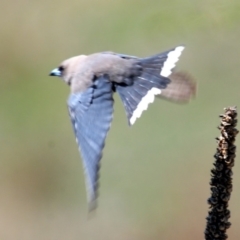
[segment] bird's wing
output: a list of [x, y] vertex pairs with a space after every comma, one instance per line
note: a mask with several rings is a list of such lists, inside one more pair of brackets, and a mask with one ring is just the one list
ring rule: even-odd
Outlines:
[[187, 96], [185, 93], [182, 94], [179, 92], [186, 88], [186, 84], [180, 87], [183, 81], [175, 81], [175, 84], [171, 84], [171, 90], [167, 90], [171, 82], [169, 77], [184, 48], [183, 46], [178, 46], [178, 47], [156, 55], [147, 58], [139, 59], [136, 66], [138, 65], [142, 67], [140, 74], [131, 76], [133, 79], [132, 84], [120, 83], [115, 83], [114, 86], [116, 91], [119, 95], [124, 105], [128, 120], [130, 126], [135, 123], [136, 119], [140, 117], [143, 111], [147, 109], [149, 104], [153, 102], [156, 95], [161, 95], [163, 91], [164, 97], [170, 99], [175, 99], [175, 101], [186, 100], [191, 96], [191, 89], [187, 88], [190, 92]]
[[92, 86], [82, 93], [75, 93], [70, 95], [68, 101], [69, 114], [71, 119], [76, 138], [82, 158], [85, 175], [85, 179], [87, 191], [87, 195], [89, 207], [89, 211], [90, 211], [96, 208], [96, 202], [97, 196], [100, 161], [105, 143], [105, 139], [109, 130], [111, 124], [113, 113], [112, 83], [105, 77], [102, 76], [95, 80]]
[[105, 51], [107, 52], [101, 52], [101, 54], [109, 54], [116, 55], [124, 59], [140, 59], [138, 57], [124, 54], [117, 53], [109, 51]]

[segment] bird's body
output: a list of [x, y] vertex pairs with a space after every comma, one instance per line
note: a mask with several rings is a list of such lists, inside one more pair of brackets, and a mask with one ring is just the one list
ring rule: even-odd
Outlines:
[[113, 54], [109, 52], [110, 53], [98, 53], [92, 54], [88, 56], [84, 55], [77, 56], [69, 59], [63, 62], [61, 66], [68, 66], [69, 71], [62, 77], [71, 87], [71, 92], [83, 92], [89, 87], [90, 83], [89, 79], [93, 80], [102, 75], [107, 75], [110, 81], [119, 83], [124, 81], [124, 79], [132, 75], [135, 71], [134, 65], [138, 62], [133, 59], [125, 59]]
[[166, 52], [147, 58], [141, 58], [109, 52], [97, 53], [89, 55], [81, 55], [66, 60], [57, 68], [52, 71], [49, 75], [62, 77], [65, 82], [70, 86], [71, 92], [68, 102], [69, 112], [78, 145], [82, 156], [86, 179], [86, 183], [88, 195], [89, 210], [96, 208], [97, 189], [99, 165], [106, 136], [111, 124], [113, 112], [113, 100], [112, 96], [115, 91], [118, 93], [124, 105], [129, 124], [133, 125], [138, 117], [140, 117], [143, 111], [147, 109], [149, 103], [154, 102], [154, 96], [158, 95], [171, 100], [178, 101], [188, 101], [194, 93], [195, 89], [194, 84], [183, 74], [177, 74], [170, 76], [175, 65], [184, 48], [180, 46]]

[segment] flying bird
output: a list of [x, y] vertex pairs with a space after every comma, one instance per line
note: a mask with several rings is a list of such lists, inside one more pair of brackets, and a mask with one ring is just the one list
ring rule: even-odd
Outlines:
[[51, 71], [50, 76], [54, 76], [61, 77], [70, 87], [71, 92], [67, 102], [70, 117], [78, 146], [82, 157], [85, 176], [89, 212], [97, 207], [97, 196], [100, 161], [102, 157], [102, 151], [105, 144], [105, 140], [111, 124], [113, 116], [113, 93], [117, 92], [121, 99], [125, 109], [129, 125], [133, 125], [137, 119], [141, 116], [142, 112], [148, 108], [149, 103], [153, 103], [155, 95], [170, 100], [177, 102], [187, 102], [195, 93], [195, 84], [189, 75], [181, 72], [172, 72], [185, 46], [178, 46], [170, 50], [145, 58], [141, 58], [110, 52], [95, 53], [90, 55], [81, 55], [70, 58], [62, 62], [58, 67]]

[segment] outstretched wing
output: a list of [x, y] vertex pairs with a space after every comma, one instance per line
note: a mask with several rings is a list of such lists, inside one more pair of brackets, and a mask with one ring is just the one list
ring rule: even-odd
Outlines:
[[116, 91], [119, 95], [124, 105], [128, 120], [130, 125], [134, 124], [137, 118], [141, 116], [142, 112], [148, 108], [148, 105], [154, 101], [155, 95], [160, 95], [163, 90], [167, 89], [170, 82], [169, 75], [170, 75], [184, 48], [183, 46], [179, 46], [175, 48], [165, 52], [147, 58], [139, 59], [138, 61], [138, 65], [141, 66], [142, 70], [140, 74], [136, 76], [133, 76], [133, 83], [129, 85], [120, 83], [116, 83], [115, 86]]
[[70, 95], [68, 101], [69, 114], [71, 119], [76, 138], [77, 143], [82, 156], [85, 178], [89, 208], [90, 211], [96, 208], [96, 204], [100, 163], [103, 148], [105, 144], [105, 140], [111, 124], [113, 112], [112, 83], [108, 81], [107, 77], [103, 76], [95, 80], [92, 86], [82, 93], [75, 93]]

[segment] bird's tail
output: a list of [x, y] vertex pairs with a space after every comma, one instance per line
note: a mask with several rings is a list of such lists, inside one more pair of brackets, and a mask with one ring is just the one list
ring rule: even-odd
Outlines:
[[[142, 70], [140, 75], [135, 77], [133, 82], [131, 85], [121, 84], [117, 84], [115, 87], [124, 105], [128, 120], [130, 125], [133, 125], [137, 118], [139, 118], [144, 110], [146, 110], [149, 104], [153, 102], [155, 95], [161, 96], [161, 93], [164, 93], [164, 98], [172, 99], [180, 102], [182, 97], [185, 100], [189, 96], [181, 95], [179, 91], [186, 87], [186, 86], [180, 84], [171, 84], [171, 79], [169, 78], [176, 63], [182, 52], [184, 47], [180, 46], [160, 54], [158, 54], [148, 58], [144, 58], [139, 60], [139, 65], [141, 66]], [[171, 86], [171, 95], [168, 91], [169, 86]], [[181, 85], [182, 89], [177, 87]], [[182, 82], [184, 82], [182, 77]]]
[[174, 71], [169, 77], [170, 81], [171, 81], [165, 89], [162, 89], [161, 94], [156, 97], [160, 98], [174, 102], [179, 103], [186, 103], [196, 96], [197, 89], [197, 85], [196, 82], [192, 76], [188, 73], [181, 71]]

